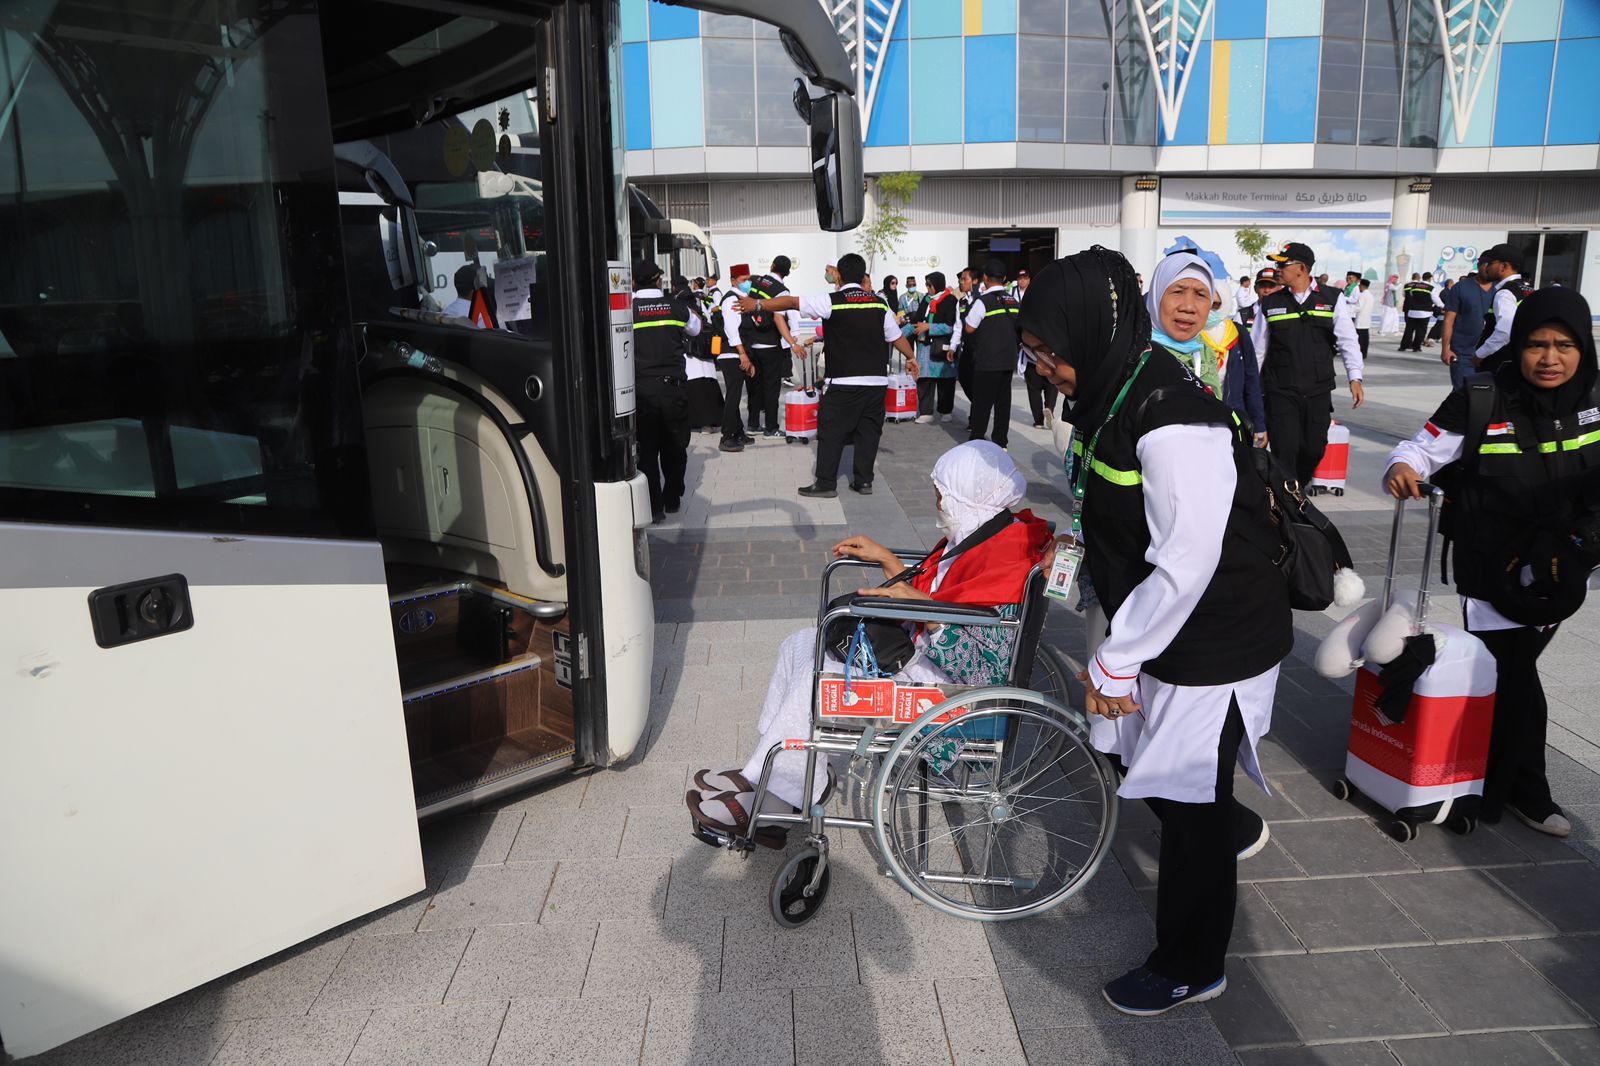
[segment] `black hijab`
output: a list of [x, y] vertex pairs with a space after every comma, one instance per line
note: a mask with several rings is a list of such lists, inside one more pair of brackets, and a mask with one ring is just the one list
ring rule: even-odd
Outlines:
[[1077, 372], [1077, 385], [1065, 418], [1076, 427], [1099, 426], [1123, 381], [1150, 345], [1151, 323], [1131, 264], [1119, 253], [1098, 245], [1054, 262], [1035, 274], [1023, 298], [1018, 326], [1036, 336]]
[[[1563, 287], [1537, 290], [1526, 297], [1517, 309], [1506, 348], [1509, 357], [1500, 372], [1500, 387], [1518, 387], [1528, 395], [1538, 413], [1550, 418], [1564, 418], [1572, 415], [1582, 406], [1600, 375], [1590, 308], [1586, 300], [1576, 291]], [[1532, 333], [1539, 328], [1550, 324], [1562, 325], [1575, 336], [1580, 347], [1580, 359], [1577, 371], [1571, 379], [1553, 389], [1542, 388], [1524, 378], [1521, 367], [1522, 351]]]

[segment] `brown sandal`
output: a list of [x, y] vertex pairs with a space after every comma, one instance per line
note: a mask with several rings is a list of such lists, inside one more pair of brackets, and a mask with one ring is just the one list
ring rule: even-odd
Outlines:
[[724, 778], [734, 786], [732, 790], [713, 786], [708, 779], [714, 772], [705, 768], [696, 772], [693, 779], [702, 792], [710, 796], [727, 791], [738, 793], [756, 791], [755, 787], [737, 770], [716, 771], [715, 775]]
[[[729, 791], [710, 796], [691, 790], [686, 793], [686, 804], [692, 819], [697, 826], [710, 831], [739, 838], [752, 838], [754, 842], [770, 849], [781, 850], [787, 844], [787, 830], [778, 826], [760, 826], [751, 835], [749, 814], [737, 800], [737, 793]], [[732, 825], [713, 818], [700, 809], [701, 802], [720, 802], [727, 810], [734, 821]]]

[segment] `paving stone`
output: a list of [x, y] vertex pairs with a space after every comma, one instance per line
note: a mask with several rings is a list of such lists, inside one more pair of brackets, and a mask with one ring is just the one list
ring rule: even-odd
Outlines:
[[[1259, 883], [1305, 879], [1306, 873], [1294, 861], [1276, 839], [1269, 839], [1265, 848], [1256, 855], [1237, 864], [1237, 878], [1242, 883]], [[1275, 835], [1286, 823], [1276, 824], [1272, 831]]]
[[719, 991], [722, 959], [724, 921], [719, 915], [684, 919], [601, 921], [583, 988], [583, 996], [632, 992], [713, 993]]
[[691, 835], [691, 820], [681, 799], [678, 803], [666, 806], [635, 806], [627, 808], [626, 821], [617, 853], [619, 858], [694, 856], [702, 852], [714, 857], [721, 854]]
[[573, 808], [579, 805], [587, 789], [589, 780], [600, 771], [587, 770], [555, 778], [491, 803], [482, 809], [483, 813], [498, 813]]
[[455, 815], [429, 824], [422, 829], [421, 840], [424, 863], [429, 870], [441, 873], [455, 868], [504, 862], [523, 822], [523, 810]]
[[1236, 1066], [1238, 1060], [1206, 1016], [1202, 1014], [1163, 1024], [1102, 1027], [1083, 1027], [1022, 1030], [1020, 1035], [1031, 1066], [1078, 1066], [1092, 1062], [1098, 1066]]
[[527, 814], [506, 859], [512, 863], [559, 860], [585, 857], [614, 856], [617, 852], [627, 815], [627, 808], [601, 807]]
[[1412, 872], [1418, 869], [1402, 850], [1366, 819], [1348, 819], [1340, 821], [1285, 823], [1275, 827], [1274, 836], [1293, 860], [1312, 877], [1320, 876]]
[[1004, 989], [998, 976], [979, 978], [941, 978], [934, 981], [946, 1036], [955, 1066], [1026, 1066], [1026, 1060]]
[[373, 1013], [347, 1062], [347, 1066], [487, 1066], [502, 1026], [508, 1003], [459, 1003], [435, 1006], [382, 1009]]
[[1146, 830], [1126, 832], [1119, 829], [1112, 843], [1112, 851], [1130, 882], [1137, 888], [1149, 887], [1156, 884], [1159, 864], [1159, 833], [1154, 830]]
[[950, 1062], [950, 1055], [933, 983], [910, 979], [883, 986], [797, 989], [794, 994], [796, 1066], [920, 1066]]
[[666, 806], [683, 802], [685, 793], [689, 787], [688, 776], [689, 767], [686, 760], [650, 762], [621, 769], [601, 770], [591, 776], [582, 804], [583, 809], [645, 805]]
[[1425, 870], [1442, 870], [1527, 864], [1530, 860], [1527, 854], [1504, 837], [1480, 824], [1474, 831], [1463, 836], [1438, 826], [1420, 826], [1418, 837], [1402, 846], [1407, 855]]
[[1520, 941], [1510, 943], [1511, 949], [1528, 962], [1552, 984], [1596, 1020], [1600, 1022], [1600, 939], [1562, 937], [1557, 939]]
[[1588, 1019], [1553, 987], [1529, 974], [1528, 968], [1507, 945], [1491, 942], [1420, 948], [1392, 948], [1381, 951], [1384, 958], [1402, 977], [1410, 989], [1455, 1031], [1587, 1024]]
[[[1234, 779], [1234, 795], [1239, 801], [1269, 822], [1303, 820], [1305, 816], [1298, 807], [1293, 804], [1278, 783], [1276, 777], [1269, 776], [1268, 781], [1273, 790], [1270, 796], [1262, 792], [1260, 788], [1251, 778], [1241, 772]], [[1136, 805], [1149, 810], [1142, 802]], [[1135, 806], [1130, 803], [1127, 807]]]
[[[952, 918], [914, 901], [895, 884], [892, 890], [907, 897], [904, 906], [892, 909], [887, 907], [853, 908], [856, 951], [863, 983], [888, 982], [907, 976], [926, 978], [980, 977], [995, 975], [996, 967], [982, 923]], [[830, 892], [840, 887], [836, 881]]]
[[1144, 960], [1140, 957], [1087, 965], [1000, 970], [999, 978], [1018, 1030], [1081, 1026], [1107, 1026], [1127, 1024], [1158, 1024], [1182, 1018], [1186, 1012], [1176, 1012], [1154, 1018], [1138, 1018], [1123, 1014], [1110, 1006], [1103, 996], [1103, 986]]
[[1600, 869], [1587, 863], [1533, 868], [1508, 868], [1491, 871], [1491, 876], [1562, 933], [1600, 932]]
[[744, 1063], [778, 1066], [791, 1066], [794, 1060], [794, 1034], [792, 993], [786, 990], [751, 992], [740, 990], [725, 993], [679, 994], [668, 993], [651, 997], [642, 1066], [703, 1066]]
[[300, 945], [204, 986], [184, 1001], [190, 1006], [183, 1020], [186, 1025], [210, 1025], [233, 1020], [304, 1015], [308, 1012], [350, 944], [350, 939], [343, 937], [327, 941], [314, 941]]
[[[1545, 864], [1571, 863], [1582, 859], [1565, 840], [1542, 833], [1525, 826], [1508, 816], [1501, 822], [1487, 828], [1506, 840], [1536, 863]], [[1481, 824], [1476, 832], [1482, 833], [1486, 827]]]
[[241, 1023], [220, 1020], [211, 1025], [181, 1026], [167, 1017], [154, 1023], [146, 1019], [153, 1012], [147, 1011], [68, 1042], [40, 1055], [21, 1060], [29, 1066], [209, 1066]]
[[1278, 883], [1259, 886], [1261, 892], [1308, 950], [1314, 951], [1343, 950], [1391, 945], [1426, 944], [1430, 938], [1370, 880], [1363, 878], [1341, 878]]
[[1349, 1040], [1446, 1033], [1444, 1028], [1400, 981], [1375, 952], [1358, 952], [1260, 957], [1248, 962], [1304, 1041]]
[[441, 1003], [471, 935], [470, 931], [453, 929], [393, 936], [358, 938], [353, 941], [313, 1006], [314, 1011], [348, 1011], [366, 1008]]
[[1396, 1060], [1383, 1043], [1367, 1042], [1363, 1043], [1304, 1046], [1270, 1050], [1240, 1051], [1239, 1058], [1240, 1066], [1396, 1066]]
[[231, 1034], [216, 1056], [214, 1066], [339, 1066], [346, 1061], [368, 1019], [368, 1012], [362, 1011], [276, 1019], [259, 1019], [242, 1022]]
[[[692, 847], [674, 859], [665, 912], [668, 918], [712, 914], [771, 920], [768, 900], [771, 881], [786, 859], [788, 852], [758, 847], [745, 858], [692, 841]], [[831, 909], [836, 900], [831, 897], [826, 905]]]
[[559, 864], [540, 921], [544, 923], [636, 918], [661, 915], [664, 907], [671, 870], [671, 859], [658, 857], [647, 859], [620, 859], [606, 858], [567, 860]]
[[990, 931], [990, 945], [1000, 971], [1039, 968], [1059, 970], [1088, 965], [1121, 964], [1121, 972], [1143, 961], [1155, 944], [1154, 922], [1146, 916], [1131, 914], [1110, 925], [1098, 917], [1051, 915], [995, 924]]
[[1306, 948], [1257, 890], [1256, 885], [1239, 885], [1236, 900], [1235, 921], [1228, 954], [1242, 956], [1302, 953]]
[[1341, 800], [1332, 794], [1328, 783], [1336, 774], [1314, 774], [1308, 771], [1269, 775], [1269, 781], [1275, 789], [1280, 789], [1306, 819], [1332, 819], [1349, 818], [1358, 812], [1349, 801]]
[[1298, 1040], [1295, 1030], [1264, 987], [1253, 969], [1247, 964], [1236, 962], [1227, 968], [1227, 990], [1218, 998], [1203, 1005], [1229, 1046], [1235, 1049], [1291, 1043]]
[[475, 930], [449, 985], [445, 1001], [484, 1000], [501, 1001], [539, 995], [574, 997], [580, 994], [594, 944], [597, 925], [574, 922], [549, 925], [516, 925], [490, 926]]
[[1443, 871], [1381, 878], [1377, 883], [1428, 935], [1439, 941], [1476, 940], [1496, 938], [1552, 935], [1551, 927], [1519, 902], [1495, 880], [1482, 871]]
[[468, 869], [457, 879], [452, 876], [434, 897], [421, 920], [419, 930], [466, 929], [494, 925], [538, 922], [557, 867], [554, 862], [530, 862], [498, 866], [481, 866]]
[[1578, 1030], [1542, 1031], [1538, 1035], [1538, 1039], [1553, 1051], [1564, 1066], [1589, 1066], [1600, 1061], [1600, 1030], [1590, 1028]]
[[382, 936], [415, 932], [423, 914], [439, 886], [450, 871], [431, 871], [428, 877], [429, 887], [411, 896], [352, 920], [323, 935], [322, 939], [330, 939], [339, 936]]
[[722, 961], [722, 986], [731, 989], [829, 988], [858, 985], [859, 979], [852, 922], [848, 911], [826, 909], [800, 928], [780, 928], [769, 915], [728, 917], [725, 922]]
[[1389, 1047], [1401, 1066], [1520, 1066], [1559, 1066], [1560, 1060], [1543, 1046], [1530, 1032], [1503, 1032], [1472, 1035], [1441, 1037], [1389, 1042]]
[[564, 999], [551, 996], [512, 1000], [490, 1066], [568, 1066], [577, 1062], [589, 1066], [636, 1066], [643, 1048], [648, 1001], [643, 995], [630, 995]]

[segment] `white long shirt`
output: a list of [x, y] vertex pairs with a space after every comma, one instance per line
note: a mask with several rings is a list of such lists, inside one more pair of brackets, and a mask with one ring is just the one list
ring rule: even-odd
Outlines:
[[[833, 304], [830, 295], [798, 295], [799, 314], [824, 320], [831, 318]], [[890, 383], [887, 375], [862, 375], [829, 379], [829, 384], [845, 386], [886, 386]], [[893, 310], [887, 310], [884, 315], [883, 334], [885, 342], [891, 343], [901, 338], [902, 333]], [[839, 288], [840, 292], [862, 288], [857, 283], [846, 283]]]
[[1496, 284], [1492, 301], [1492, 307], [1495, 318], [1495, 324], [1491, 335], [1478, 347], [1473, 358], [1481, 360], [1500, 351], [1507, 344], [1517, 306], [1516, 296], [1506, 287], [1512, 282], [1521, 278], [1519, 274], [1514, 274]]
[[1144, 434], [1135, 447], [1143, 477], [1144, 509], [1152, 540], [1144, 558], [1156, 568], [1128, 596], [1111, 620], [1110, 633], [1088, 666], [1091, 681], [1100, 692], [1113, 698], [1134, 692], [1144, 663], [1163, 653], [1189, 619], [1216, 572], [1237, 483], [1230, 431], [1218, 426], [1171, 425]]
[[[1363, 362], [1355, 325], [1350, 313], [1345, 296], [1340, 292], [1334, 308], [1333, 328], [1337, 350], [1346, 370], [1347, 377], [1350, 382], [1362, 381], [1363, 375]], [[1258, 314], [1251, 330], [1251, 337], [1259, 368], [1264, 366], [1267, 352], [1268, 323], [1266, 314]], [[1313, 290], [1309, 287], [1303, 292], [1288, 290], [1298, 303], [1303, 304]]]
[[1358, 292], [1354, 307], [1353, 322], [1357, 331], [1371, 329], [1375, 302], [1373, 292], [1369, 289]]
[[736, 290], [731, 290], [720, 298], [719, 305], [723, 315], [724, 333], [724, 344], [722, 352], [718, 356], [718, 361], [726, 359], [736, 360], [740, 358], [739, 347], [744, 343], [740, 337], [740, 327], [742, 319], [737, 298], [741, 294]]

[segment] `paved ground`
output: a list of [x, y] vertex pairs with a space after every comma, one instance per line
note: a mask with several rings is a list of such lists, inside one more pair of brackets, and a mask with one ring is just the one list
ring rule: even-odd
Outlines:
[[[893, 544], [928, 543], [934, 504], [926, 473], [955, 426], [889, 427], [875, 495], [806, 502], [792, 492], [809, 479], [810, 448], [765, 441], [741, 455], [723, 456], [699, 435], [691, 469], [696, 486], [681, 516], [651, 534], [658, 597], [657, 691], [648, 738], [628, 765], [568, 781], [427, 830], [428, 892], [78, 1042], [38, 1062], [237, 1066], [241, 1064], [866, 1063], [1350, 1066], [1596, 1063], [1600, 1054], [1600, 740], [1600, 613], [1592, 608], [1566, 627], [1544, 659], [1552, 703], [1551, 777], [1578, 830], [1572, 847], [1510, 823], [1459, 838], [1437, 829], [1402, 847], [1383, 836], [1369, 810], [1334, 801], [1325, 786], [1342, 768], [1349, 687], [1320, 679], [1306, 663], [1332, 618], [1303, 615], [1263, 758], [1275, 795], [1252, 799], [1273, 825], [1273, 844], [1244, 865], [1229, 992], [1215, 1003], [1144, 1022], [1121, 1017], [1099, 1000], [1100, 983], [1142, 958], [1151, 945], [1156, 826], [1141, 804], [1127, 804], [1115, 856], [1083, 895], [1049, 917], [989, 928], [932, 914], [877, 873], [867, 847], [846, 834], [825, 913], [803, 930], [779, 930], [767, 915], [767, 883], [780, 858], [765, 850], [744, 861], [689, 840], [681, 797], [693, 769], [742, 761], [779, 638], [814, 618], [823, 549], [852, 528]], [[1377, 342], [1368, 381], [1373, 402], [1350, 421], [1357, 436], [1350, 494], [1329, 501], [1375, 589], [1391, 512], [1373, 488], [1386, 444], [1415, 427], [1440, 396], [1444, 373], [1431, 356], [1398, 356], [1391, 340]], [[1055, 516], [1064, 501], [1044, 433], [1013, 421], [1012, 453], [1035, 482], [1035, 508]], [[1082, 621], [1057, 607], [1048, 637], [1072, 657], [1082, 654]]]

